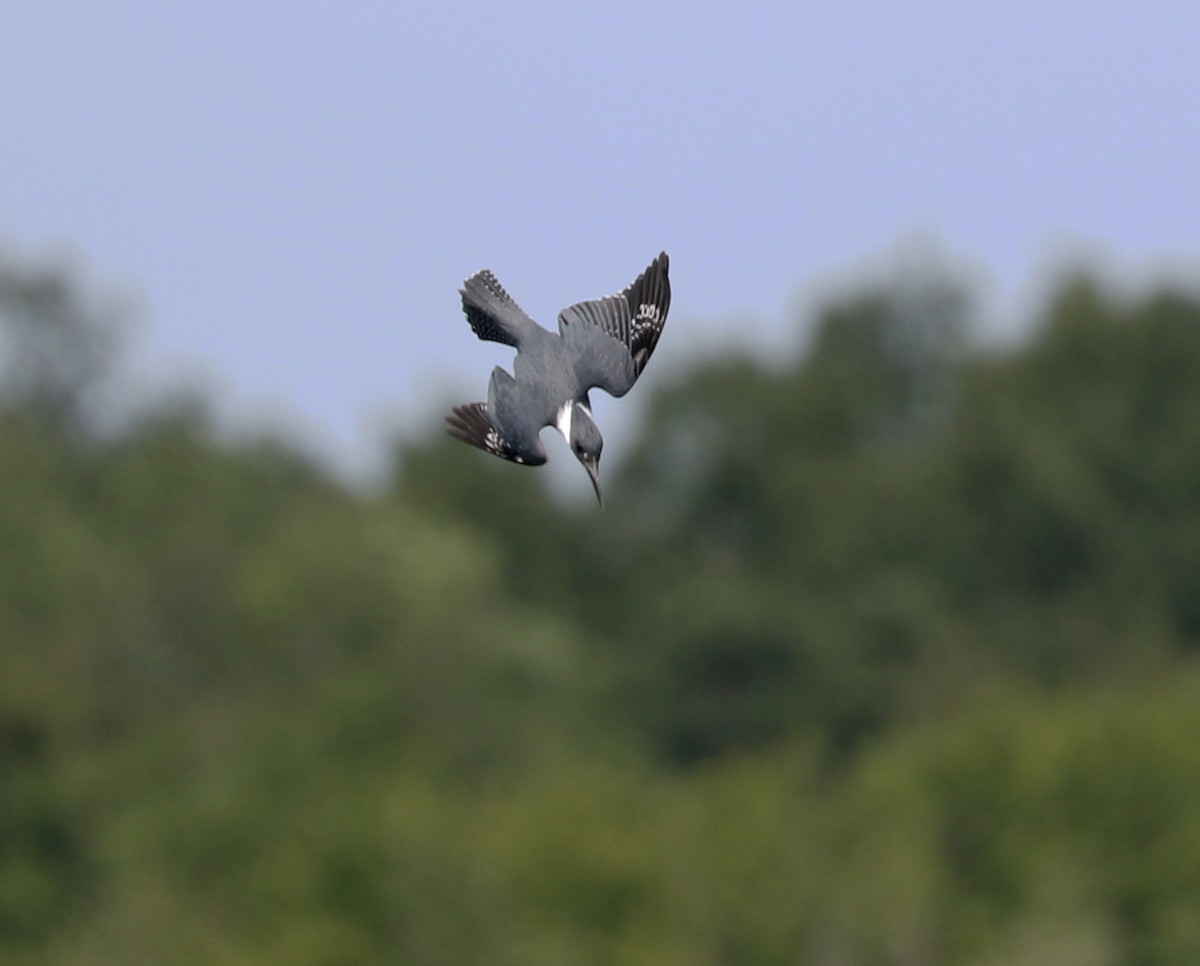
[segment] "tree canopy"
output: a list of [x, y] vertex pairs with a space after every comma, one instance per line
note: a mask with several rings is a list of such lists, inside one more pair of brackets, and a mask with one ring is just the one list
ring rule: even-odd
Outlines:
[[657, 964], [1176, 964], [1200, 962], [1200, 301], [1167, 287], [1129, 298], [1087, 275], [1063, 279], [1019, 345], [987, 349], [974, 338], [973, 293], [936, 270], [834, 299], [817, 314], [805, 349], [782, 361], [722, 355], [658, 381], [604, 511], [550, 500], [543, 475], [488, 459], [430, 429], [396, 444], [392, 474], [379, 488], [350, 486], [285, 438], [228, 438], [196, 400], [164, 398], [121, 420], [100, 417], [119, 362], [121, 316], [62, 269], [0, 264], [0, 959], [16, 964], [202, 963]]

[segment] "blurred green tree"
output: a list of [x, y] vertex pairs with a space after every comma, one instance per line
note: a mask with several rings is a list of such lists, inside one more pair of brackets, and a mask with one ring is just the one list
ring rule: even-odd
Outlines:
[[1200, 521], [1200, 302], [1168, 289], [1124, 300], [1087, 277], [1065, 280], [1027, 341], [1003, 350], [973, 348], [967, 289], [936, 271], [840, 298], [824, 308], [803, 353], [772, 365], [748, 356], [701, 362], [660, 389], [604, 513], [548, 500], [541, 479], [440, 438], [400, 441], [392, 477], [378, 490], [349, 487], [287, 440], [222, 433], [201, 399], [164, 399], [121, 421], [98, 405], [113, 374], [120, 318], [96, 308], [69, 272], [4, 265], [0, 287], [0, 959], [22, 966], [163, 963], [785, 964], [1189, 963], [1200, 957], [1200, 765], [1197, 754]]
[[112, 296], [90, 292], [80, 277], [64, 266], [0, 259], [0, 409], [38, 421], [43, 427], [78, 430], [90, 426], [96, 414], [94, 407], [106, 388], [125, 331], [122, 322], [129, 314], [128, 304]]

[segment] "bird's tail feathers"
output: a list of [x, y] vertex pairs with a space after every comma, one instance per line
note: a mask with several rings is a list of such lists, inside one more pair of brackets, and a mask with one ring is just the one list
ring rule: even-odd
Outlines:
[[473, 331], [482, 340], [498, 342], [516, 347], [535, 323], [510, 296], [490, 270], [485, 269], [476, 273], [465, 281], [461, 293], [464, 312]]

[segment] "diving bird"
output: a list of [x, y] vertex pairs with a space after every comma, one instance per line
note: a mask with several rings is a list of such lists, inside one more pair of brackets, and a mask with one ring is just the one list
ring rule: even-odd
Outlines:
[[545, 426], [556, 426], [588, 473], [602, 506], [599, 466], [603, 440], [590, 406], [589, 391], [596, 387], [617, 398], [629, 391], [647, 364], [665, 325], [670, 302], [669, 259], [663, 251], [635, 281], [617, 295], [577, 303], [559, 312], [557, 335], [543, 328], [521, 309], [488, 269], [468, 277], [461, 291], [463, 309], [475, 336], [517, 348], [512, 376], [500, 366], [493, 368], [486, 401], [456, 406], [447, 418], [450, 435], [504, 459], [530, 466], [546, 463], [547, 455], [538, 435]]

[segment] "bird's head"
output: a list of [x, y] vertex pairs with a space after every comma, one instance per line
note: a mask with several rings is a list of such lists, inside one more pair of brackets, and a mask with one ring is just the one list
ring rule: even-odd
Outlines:
[[573, 403], [569, 423], [568, 441], [573, 453], [587, 471], [594, 487], [599, 502], [603, 506], [599, 476], [599, 461], [603, 445], [603, 438], [588, 407], [580, 403]]

